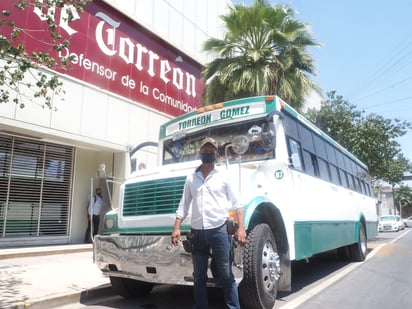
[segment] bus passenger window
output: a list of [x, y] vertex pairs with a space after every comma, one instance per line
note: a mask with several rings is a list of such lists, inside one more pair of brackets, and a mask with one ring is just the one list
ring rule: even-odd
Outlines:
[[354, 190], [355, 190], [355, 186], [354, 179], [353, 175], [352, 175], [348, 173], [348, 175], [347, 173], [348, 177], [349, 189]]
[[340, 169], [339, 168], [340, 178], [342, 182], [342, 184], [345, 188], [349, 188], [349, 184], [347, 174], [344, 170]]
[[295, 169], [302, 170], [302, 167], [300, 158], [298, 153], [292, 153], [291, 158], [292, 164]]
[[307, 174], [314, 176], [315, 174], [315, 168], [311, 157], [311, 153], [305, 150], [303, 150], [303, 158], [305, 166], [305, 170]]
[[303, 170], [302, 162], [301, 157], [301, 151], [300, 144], [296, 141], [292, 139], [289, 139], [289, 143], [290, 157], [293, 168], [297, 169], [298, 170]]
[[330, 181], [330, 176], [328, 164], [326, 161], [320, 158], [318, 158], [318, 162], [320, 175], [319, 175], [321, 179], [323, 179], [327, 181]]
[[330, 171], [331, 177], [332, 182], [335, 184], [340, 185], [342, 184], [341, 181], [339, 173], [338, 167], [332, 164], [329, 164]]

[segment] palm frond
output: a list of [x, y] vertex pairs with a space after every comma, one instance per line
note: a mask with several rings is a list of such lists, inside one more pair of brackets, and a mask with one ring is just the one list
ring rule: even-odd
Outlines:
[[203, 50], [217, 57], [207, 65], [203, 72], [203, 78], [206, 82], [204, 97], [206, 102], [214, 102], [237, 98], [242, 95], [247, 96], [270, 94], [276, 94], [283, 98], [299, 109], [303, 104], [305, 98], [311, 90], [319, 91], [319, 87], [310, 77], [315, 74], [314, 62], [308, 51], [308, 47], [320, 47], [309, 31], [309, 25], [302, 23], [294, 18], [295, 13], [290, 7], [283, 5], [270, 6], [265, 0], [255, 0], [252, 6], [248, 7], [237, 4], [231, 7], [227, 15], [222, 16], [227, 31], [223, 39], [211, 38], [204, 43]]

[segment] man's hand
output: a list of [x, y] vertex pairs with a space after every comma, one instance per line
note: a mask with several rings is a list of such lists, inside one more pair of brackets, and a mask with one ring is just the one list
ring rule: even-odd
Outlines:
[[172, 244], [177, 245], [180, 241], [181, 237], [180, 228], [181, 222], [182, 224], [182, 219], [178, 218], [176, 218], [173, 230], [171, 236], [171, 238]]
[[238, 228], [235, 234], [235, 236], [241, 246], [244, 246], [246, 244], [247, 236], [245, 229], [242, 225], [241, 227]]
[[242, 207], [237, 209], [236, 210], [236, 214], [238, 221], [239, 226], [236, 232], [235, 231], [235, 236], [242, 247], [243, 246], [246, 244], [247, 235], [246, 232], [244, 225], [244, 211]]
[[181, 229], [175, 229], [172, 231], [171, 240], [174, 245], [177, 245], [179, 243], [181, 235], [180, 230]]

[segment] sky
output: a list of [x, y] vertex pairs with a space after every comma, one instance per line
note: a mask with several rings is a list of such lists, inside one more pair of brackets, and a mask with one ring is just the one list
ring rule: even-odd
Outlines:
[[[316, 75], [313, 80], [319, 84], [325, 94], [329, 91], [334, 90], [346, 100], [367, 114], [374, 113], [389, 119], [395, 119], [412, 122], [412, 1], [408, 0], [387, 1], [381, 0], [282, 0], [278, 1], [266, 0], [271, 4], [287, 4], [296, 12], [295, 18], [299, 21], [310, 25], [313, 36], [323, 47], [308, 50], [315, 61]], [[397, 140], [401, 145], [403, 155], [412, 162], [412, 129], [407, 134]], [[253, 0], [231, 0], [236, 3], [252, 4]]]

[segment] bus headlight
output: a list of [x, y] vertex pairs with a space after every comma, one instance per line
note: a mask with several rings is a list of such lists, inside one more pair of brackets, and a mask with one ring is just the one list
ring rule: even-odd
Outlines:
[[105, 221], [105, 227], [106, 229], [110, 229], [114, 228], [115, 224], [115, 222], [114, 218], [106, 218]]

